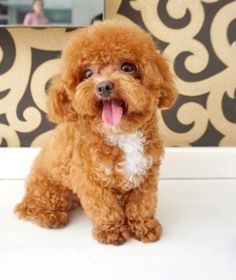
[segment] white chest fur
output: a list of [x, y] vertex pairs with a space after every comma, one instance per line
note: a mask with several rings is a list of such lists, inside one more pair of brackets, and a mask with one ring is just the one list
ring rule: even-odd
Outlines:
[[146, 170], [151, 167], [152, 163], [152, 158], [144, 155], [144, 148], [145, 140], [142, 133], [138, 131], [132, 134], [116, 135], [110, 135], [107, 140], [111, 143], [119, 146], [119, 148], [123, 150], [125, 156], [124, 161], [120, 163], [126, 179], [131, 184], [129, 188], [138, 187], [144, 177]]

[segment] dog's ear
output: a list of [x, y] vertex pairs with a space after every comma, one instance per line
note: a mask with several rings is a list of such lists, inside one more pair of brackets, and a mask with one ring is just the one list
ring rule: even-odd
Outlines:
[[160, 108], [169, 108], [173, 106], [177, 98], [178, 94], [177, 90], [174, 83], [173, 77], [170, 71], [168, 63], [166, 58], [159, 54], [157, 54], [156, 61], [156, 66], [157, 66], [159, 70], [159, 74], [161, 75], [160, 82], [160, 96], [158, 99], [157, 106]]
[[77, 115], [72, 106], [72, 103], [66, 91], [66, 89], [61, 78], [61, 74], [54, 76], [51, 81], [50, 84], [48, 92], [48, 119], [53, 122], [58, 123], [69, 121], [76, 121], [77, 119]]
[[160, 54], [161, 53], [156, 52], [152, 61], [150, 65], [146, 66], [147, 70], [145, 74], [147, 81], [151, 86], [152, 90], [154, 92], [156, 99], [156, 103], [159, 108], [169, 108], [174, 105], [178, 95], [178, 93], [173, 80], [173, 77], [170, 71], [169, 66], [167, 62], [167, 59]]

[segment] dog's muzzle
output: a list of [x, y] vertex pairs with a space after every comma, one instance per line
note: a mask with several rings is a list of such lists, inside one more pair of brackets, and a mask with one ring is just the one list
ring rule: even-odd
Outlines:
[[113, 83], [112, 83], [108, 81], [103, 81], [98, 83], [96, 89], [97, 93], [100, 97], [105, 98], [109, 97], [112, 93], [114, 89], [114, 87]]

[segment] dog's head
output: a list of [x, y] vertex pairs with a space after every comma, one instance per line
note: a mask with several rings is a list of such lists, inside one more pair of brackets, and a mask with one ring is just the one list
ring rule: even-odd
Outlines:
[[157, 107], [162, 108], [168, 108], [173, 104], [176, 98], [177, 94], [167, 63], [163, 56], [157, 52], [151, 37], [140, 28], [133, 24], [119, 23], [112, 21], [95, 23], [94, 25], [79, 30], [72, 38], [67, 45], [62, 55], [62, 65], [61, 72], [53, 79], [49, 93], [49, 119], [57, 123], [65, 121], [78, 121], [82, 118], [87, 118], [97, 127], [101, 129], [126, 132], [130, 132], [140, 127], [153, 116]]

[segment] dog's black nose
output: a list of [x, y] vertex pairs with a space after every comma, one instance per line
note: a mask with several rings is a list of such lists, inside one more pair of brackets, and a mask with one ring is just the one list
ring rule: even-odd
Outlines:
[[107, 81], [102, 81], [97, 84], [97, 91], [98, 95], [100, 95], [102, 97], [108, 97], [113, 92], [114, 86], [111, 82]]

